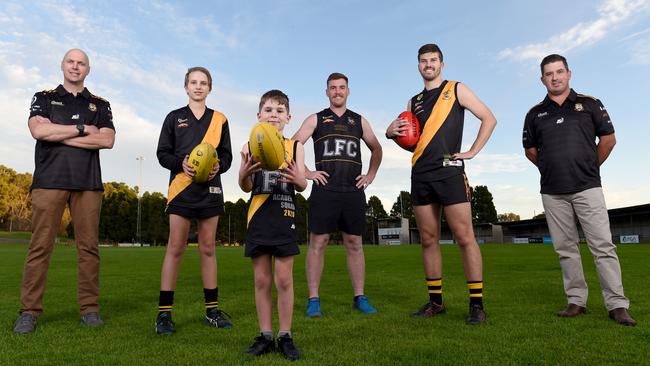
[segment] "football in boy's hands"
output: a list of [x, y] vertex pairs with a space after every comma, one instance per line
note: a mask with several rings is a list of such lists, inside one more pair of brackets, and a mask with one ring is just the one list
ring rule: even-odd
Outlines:
[[195, 183], [202, 183], [206, 182], [215, 165], [218, 161], [217, 153], [214, 147], [209, 143], [201, 143], [193, 149], [189, 156], [188, 161], [196, 173], [192, 179]]
[[252, 127], [249, 139], [249, 150], [255, 162], [259, 162], [264, 170], [276, 170], [284, 163], [285, 159], [284, 141], [278, 129], [268, 122], [260, 122]]
[[396, 143], [401, 147], [409, 151], [413, 151], [420, 137], [420, 127], [419, 122], [415, 114], [411, 112], [406, 111], [399, 114], [398, 118], [405, 120], [409, 122], [408, 129], [403, 131], [402, 130], [403, 136], [396, 136], [395, 139]]

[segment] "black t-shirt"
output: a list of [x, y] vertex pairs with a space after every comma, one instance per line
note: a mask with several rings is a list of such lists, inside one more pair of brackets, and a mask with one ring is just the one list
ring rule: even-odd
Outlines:
[[[67, 146], [60, 142], [54, 142], [37, 140], [35, 150], [35, 168], [32, 185], [32, 189], [94, 190], [102, 191], [101, 169], [98, 149], [89, 149]], [[100, 129], [105, 128], [115, 129], [112, 120], [112, 114], [109, 102], [92, 94], [85, 88], [75, 96], [60, 85], [55, 89], [36, 93], [32, 100], [30, 110], [30, 118], [38, 115], [49, 119], [53, 123], [64, 125], [75, 125], [80, 124], [93, 125]]]
[[223, 123], [221, 129], [220, 141], [216, 149], [219, 161], [219, 172], [212, 180], [202, 183], [192, 183], [176, 196], [170, 204], [192, 208], [202, 208], [222, 206], [224, 202], [220, 176], [230, 168], [232, 159], [231, 143], [227, 119], [217, 111], [207, 108], [201, 118], [197, 120], [188, 105], [168, 113], [161, 129], [157, 150], [157, 156], [160, 164], [170, 170], [170, 184], [178, 173], [183, 172], [182, 163], [184, 159], [197, 145], [201, 143], [210, 125], [213, 116], [216, 112], [222, 116]]
[[447, 115], [443, 115], [443, 120], [432, 120], [432, 124], [440, 124], [439, 128], [428, 143], [421, 155], [412, 165], [411, 179], [420, 182], [438, 181], [464, 173], [464, 163], [462, 160], [454, 162], [460, 166], [444, 164], [445, 157], [449, 158], [453, 154], [460, 152], [464, 125], [464, 109], [460, 104], [457, 97], [457, 81], [448, 92], [443, 93], [449, 82], [445, 80], [439, 87], [429, 90], [425, 89], [411, 99], [411, 111], [417, 116], [420, 126], [420, 134], [424, 130], [428, 120], [440, 99], [444, 101], [449, 101], [453, 99], [453, 103]]
[[561, 107], [547, 96], [541, 103], [532, 108], [526, 116], [524, 125], [522, 142], [525, 149], [537, 147], [537, 166], [541, 174], [541, 194], [565, 194], [578, 192], [588, 189], [601, 186], [597, 152], [596, 137], [614, 133], [614, 128], [607, 111], [601, 102], [597, 99], [589, 96], [577, 94], [572, 88], [569, 95]]
[[314, 144], [316, 170], [328, 172], [327, 184], [322, 188], [332, 191], [345, 192], [358, 191], [356, 184], [356, 179], [361, 173], [362, 168], [361, 151], [361, 143], [363, 134], [362, 117], [358, 114], [348, 109], [341, 116], [337, 116], [330, 108], [317, 113], [317, 125], [312, 137]]

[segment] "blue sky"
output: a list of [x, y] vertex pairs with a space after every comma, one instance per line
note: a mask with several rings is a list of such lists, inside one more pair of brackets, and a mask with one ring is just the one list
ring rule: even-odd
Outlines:
[[[213, 72], [214, 86], [207, 105], [225, 113], [230, 123], [234, 151], [238, 151], [255, 121], [259, 96], [269, 89], [280, 88], [290, 96], [293, 119], [284, 132], [290, 137], [308, 115], [329, 106], [324, 93], [326, 75], [337, 70], [350, 76], [349, 108], [367, 117], [384, 146], [384, 160], [374, 183], [366, 194], [379, 196], [388, 211], [400, 191], [409, 189], [410, 155], [382, 137], [388, 123], [405, 108], [407, 100], [424, 87], [417, 71], [416, 49], [424, 43], [437, 43], [443, 51], [445, 61], [444, 78], [465, 82], [492, 110], [499, 122], [491, 140], [477, 157], [466, 164], [471, 185], [488, 185], [499, 213], [514, 212], [526, 219], [541, 211], [538, 170], [525, 159], [520, 142], [523, 118], [528, 109], [545, 97], [545, 90], [539, 80], [539, 62], [544, 55], [557, 52], [565, 55], [574, 74], [570, 85], [579, 92], [600, 97], [612, 117], [619, 144], [600, 171], [609, 208], [650, 203], [650, 170], [641, 148], [647, 144], [650, 128], [643, 106], [650, 98], [650, 0], [556, 1], [533, 2], [511, 1], [398, 2], [390, 1], [249, 1], [245, 2], [219, 1], [7, 1], [0, 3], [0, 128], [0, 163], [22, 172], [33, 172], [33, 142], [26, 125], [29, 101], [36, 91], [54, 88], [62, 81], [59, 62], [68, 48], [79, 47], [90, 53], [91, 72], [86, 82], [87, 88], [111, 101], [117, 132], [115, 149], [102, 152], [103, 181], [121, 181], [133, 186], [138, 184], [139, 156], [144, 156], [142, 185], [144, 190], [166, 192], [168, 172], [157, 163], [155, 151], [160, 128], [166, 113], [188, 103], [182, 87], [185, 70], [191, 66], [206, 66]], [[246, 197], [235, 182], [240, 159], [236, 153], [232, 169], [223, 176], [226, 200]], [[480, 124], [468, 112], [463, 145], [469, 148]], [[308, 166], [313, 166], [313, 144], [306, 144]]]

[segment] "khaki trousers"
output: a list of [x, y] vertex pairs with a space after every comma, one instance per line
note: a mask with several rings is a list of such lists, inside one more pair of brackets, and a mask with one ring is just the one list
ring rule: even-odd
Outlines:
[[98, 312], [99, 280], [99, 263], [98, 232], [99, 221], [103, 191], [72, 191], [52, 189], [33, 189], [32, 194], [32, 236], [27, 256], [25, 261], [21, 291], [21, 313], [26, 312], [38, 316], [43, 312], [42, 300], [45, 289], [49, 264], [55, 241], [65, 207], [69, 204], [73, 223], [78, 257], [78, 299], [81, 313]]
[[559, 256], [563, 276], [564, 288], [568, 303], [585, 307], [588, 295], [588, 288], [584, 276], [579, 247], [579, 238], [576, 221], [578, 218], [594, 260], [598, 274], [604, 300], [608, 311], [617, 308], [629, 308], [629, 301], [624, 295], [620, 263], [616, 253], [616, 248], [612, 241], [609, 219], [602, 189], [598, 187], [571, 194], [551, 195], [542, 193], [542, 200], [548, 225], [555, 250]]

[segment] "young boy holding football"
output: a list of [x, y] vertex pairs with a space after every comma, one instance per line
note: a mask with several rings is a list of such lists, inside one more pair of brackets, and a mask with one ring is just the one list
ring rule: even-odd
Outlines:
[[[293, 342], [291, 332], [294, 299], [292, 270], [295, 255], [299, 254], [295, 221], [295, 191], [303, 192], [307, 185], [304, 169], [304, 150], [300, 142], [284, 138], [285, 161], [278, 170], [263, 170], [260, 163], [253, 160], [248, 144], [244, 145], [241, 152], [242, 159], [239, 174], [239, 184], [243, 191], [252, 193], [249, 204], [247, 234], [245, 244], [245, 256], [252, 258], [255, 287], [255, 298], [260, 334], [244, 353], [253, 356], [258, 356], [276, 349], [272, 326], [272, 281], [275, 281], [277, 292], [277, 302], [279, 321], [279, 331], [277, 335], [277, 348], [284, 357], [291, 360], [300, 359], [300, 353]], [[257, 115], [258, 120], [268, 122], [278, 129], [281, 134], [291, 117], [289, 110], [289, 98], [280, 90], [272, 90], [262, 95]]]
[[[218, 219], [224, 212], [224, 201], [220, 176], [230, 168], [232, 156], [228, 122], [224, 114], [206, 107], [206, 99], [212, 88], [212, 79], [208, 70], [202, 67], [194, 67], [187, 70], [185, 77], [185, 90], [189, 98], [188, 105], [173, 111], [168, 114], [162, 127], [157, 150], [157, 156], [161, 165], [170, 170], [170, 181], [166, 211], [169, 215], [169, 238], [162, 268], [159, 301], [159, 311], [156, 319], [155, 328], [156, 333], [162, 335], [172, 335], [175, 331], [175, 325], [171, 316], [177, 277], [181, 259], [186, 247], [190, 226], [190, 220], [198, 219], [198, 240], [201, 263], [201, 270], [206, 311], [204, 321], [209, 326], [220, 328], [230, 328], [233, 324], [218, 307], [217, 267], [215, 249], [215, 242]], [[195, 182], [191, 179], [196, 173], [188, 161], [188, 155], [194, 147], [205, 142], [209, 143], [215, 147], [219, 158], [208, 177], [207, 182]]]

